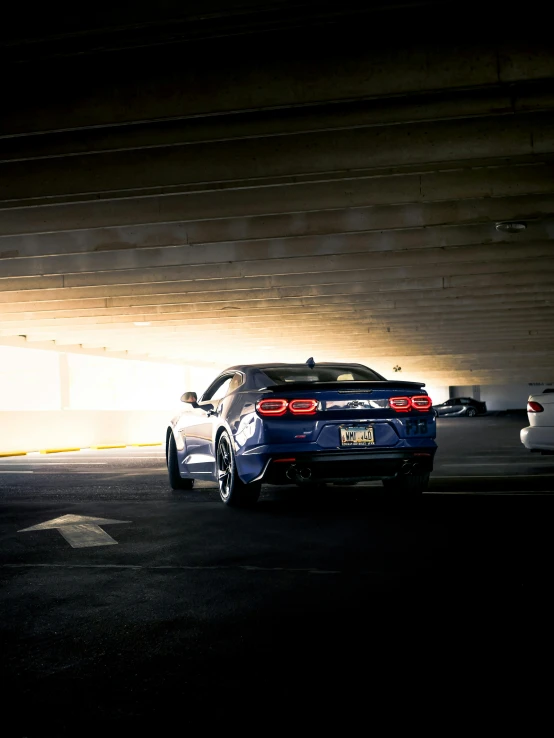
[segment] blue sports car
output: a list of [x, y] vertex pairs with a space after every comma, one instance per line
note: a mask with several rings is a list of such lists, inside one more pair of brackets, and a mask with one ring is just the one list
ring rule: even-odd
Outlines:
[[221, 373], [199, 399], [193, 391], [180, 397], [186, 408], [173, 418], [167, 430], [166, 453], [170, 486], [174, 489], [192, 489], [195, 479], [217, 481], [222, 501], [227, 505], [244, 506], [255, 503], [259, 496], [262, 483], [277, 484], [317, 485], [327, 482], [350, 484], [359, 481], [381, 479], [386, 489], [400, 496], [420, 495], [427, 487], [436, 449], [436, 423], [431, 400], [420, 383], [386, 380], [374, 371], [360, 364], [316, 363], [311, 358], [304, 364], [264, 364], [236, 366]]

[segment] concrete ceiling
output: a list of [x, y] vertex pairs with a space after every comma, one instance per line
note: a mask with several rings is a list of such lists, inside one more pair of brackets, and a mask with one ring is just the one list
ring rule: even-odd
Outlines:
[[[68, 18], [56, 38], [34, 27], [25, 34], [15, 20], [1, 50], [7, 82], [0, 121], [0, 342], [63, 347], [80, 346], [111, 355], [148, 356], [186, 363], [229, 364], [241, 361], [331, 359], [363, 361], [388, 375], [399, 365], [403, 375], [446, 385], [551, 380], [554, 354], [554, 56], [552, 43], [522, 25], [518, 34], [490, 33], [498, 24], [492, 15], [476, 34], [471, 13], [453, 26], [448, 23], [454, 3], [417, 3], [401, 9], [370, 4], [359, 12], [347, 4], [341, 17], [332, 4], [298, 5], [294, 14], [282, 3], [241, 5], [241, 17], [215, 2], [204, 16], [166, 13], [164, 20], [138, 16], [134, 25], [115, 12], [91, 33]], [[523, 220], [528, 228], [517, 236], [495, 230], [496, 221]]]

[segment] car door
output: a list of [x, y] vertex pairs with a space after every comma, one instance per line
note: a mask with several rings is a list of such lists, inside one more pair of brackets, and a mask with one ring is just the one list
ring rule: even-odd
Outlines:
[[452, 413], [453, 409], [454, 400], [448, 400], [441, 405], [437, 408], [439, 416], [446, 416]]
[[462, 406], [457, 409], [465, 415], [467, 413], [468, 409], [468, 408], [472, 406], [472, 401], [468, 398], [460, 398], [460, 405]]
[[193, 477], [209, 479], [214, 477], [215, 463], [215, 451], [213, 441], [213, 427], [217, 419], [220, 403], [227, 393], [234, 374], [230, 373], [217, 378], [199, 400], [195, 407], [191, 407], [185, 430], [186, 442], [186, 453], [184, 462], [187, 473]]
[[451, 402], [452, 402], [451, 410], [449, 414], [453, 416], [465, 414], [467, 407], [467, 405], [463, 403], [465, 398], [452, 398]]

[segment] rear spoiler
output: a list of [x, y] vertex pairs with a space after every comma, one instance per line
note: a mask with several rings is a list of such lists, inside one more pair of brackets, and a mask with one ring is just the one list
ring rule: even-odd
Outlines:
[[351, 392], [358, 391], [369, 393], [374, 390], [385, 389], [421, 390], [425, 383], [404, 381], [384, 380], [382, 381], [346, 381], [324, 382], [293, 382], [269, 386], [264, 388], [264, 391], [269, 391], [275, 393], [281, 393], [291, 391], [322, 391], [331, 390], [339, 392]]

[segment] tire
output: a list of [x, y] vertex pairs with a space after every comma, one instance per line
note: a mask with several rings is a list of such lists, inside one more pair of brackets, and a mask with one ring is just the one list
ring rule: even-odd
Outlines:
[[466, 413], [468, 417], [472, 417], [476, 416], [476, 409], [472, 407], [470, 407], [469, 409], [468, 407], [467, 413]]
[[430, 477], [430, 473], [426, 473], [421, 475], [412, 475], [400, 476], [393, 479], [386, 479], [382, 480], [385, 489], [396, 497], [405, 499], [416, 500], [427, 490]]
[[194, 485], [194, 480], [182, 478], [179, 472], [178, 458], [175, 440], [172, 433], [167, 444], [167, 459], [169, 482], [171, 489], [176, 490], [191, 490]]
[[237, 473], [234, 453], [229, 435], [224, 431], [219, 438], [216, 455], [216, 471], [220, 497], [223, 503], [231, 507], [246, 507], [254, 505], [258, 500], [261, 490], [261, 482], [246, 484], [241, 481]]

